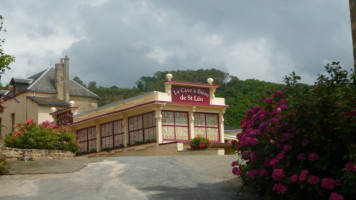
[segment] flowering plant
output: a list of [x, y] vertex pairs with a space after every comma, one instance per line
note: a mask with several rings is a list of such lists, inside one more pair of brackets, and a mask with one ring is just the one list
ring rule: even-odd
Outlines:
[[68, 130], [69, 129], [65, 126], [56, 127], [58, 126], [47, 121], [37, 125], [31, 118], [24, 123], [18, 124], [13, 132], [11, 132], [4, 138], [5, 146], [14, 148], [29, 149], [47, 149], [51, 150], [55, 149], [76, 152], [80, 144], [76, 140], [76, 136]]
[[196, 136], [192, 139], [190, 141], [190, 145], [191, 149], [205, 149], [210, 147], [211, 143], [208, 138], [203, 137], [199, 135]]
[[353, 149], [356, 139], [356, 77], [354, 73], [349, 76], [347, 71], [342, 71], [337, 62], [325, 67], [330, 77], [320, 74], [314, 86], [310, 87], [296, 83], [299, 77], [294, 73], [289, 77], [284, 77], [287, 84], [286, 92], [276, 91], [271, 97], [261, 98], [258, 106], [246, 111], [246, 116], [241, 122], [243, 131], [237, 135], [238, 141], [234, 146], [243, 160], [232, 161], [232, 172], [243, 180], [243, 187], [250, 187], [257, 190], [267, 199], [353, 199], [356, 195], [356, 156]]
[[8, 169], [9, 167], [7, 163], [6, 159], [4, 155], [0, 155], [0, 175], [3, 175], [8, 173]]
[[0, 113], [5, 113], [6, 109], [4, 102], [4, 101], [1, 97], [0, 102]]

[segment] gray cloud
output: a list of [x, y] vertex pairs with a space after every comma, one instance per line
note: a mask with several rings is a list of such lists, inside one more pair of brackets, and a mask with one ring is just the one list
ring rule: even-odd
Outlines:
[[281, 82], [283, 76], [294, 71], [303, 76], [304, 82], [312, 83], [318, 73], [322, 73], [324, 64], [336, 60], [341, 62], [350, 69], [352, 65], [352, 50], [348, 2], [336, 0], [294, 1], [236, 1], [232, 0], [216, 1], [197, 0], [171, 1], [155, 0], [119, 1], [99, 0], [88, 3], [84, 1], [37, 1], [32, 3], [5, 1], [3, 6], [6, 26], [8, 26], [7, 43], [10, 52], [16, 56], [17, 60], [8, 76], [28, 76], [56, 62], [66, 54], [71, 58], [71, 76], [79, 76], [84, 82], [95, 81], [100, 85], [108, 86], [131, 87], [140, 76], [149, 76], [158, 70], [196, 69], [203, 68], [217, 68], [243, 79], [253, 78], [276, 82]]

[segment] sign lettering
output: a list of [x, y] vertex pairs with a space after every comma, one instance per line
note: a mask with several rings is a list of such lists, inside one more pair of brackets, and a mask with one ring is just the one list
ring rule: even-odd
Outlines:
[[199, 88], [195, 87], [183, 86], [172, 85], [172, 101], [175, 102], [182, 102], [194, 104], [210, 104], [210, 98], [209, 89], [207, 88]]
[[62, 125], [71, 124], [73, 123], [73, 115], [71, 111], [66, 111], [68, 112], [61, 113], [57, 115], [57, 124], [58, 126]]

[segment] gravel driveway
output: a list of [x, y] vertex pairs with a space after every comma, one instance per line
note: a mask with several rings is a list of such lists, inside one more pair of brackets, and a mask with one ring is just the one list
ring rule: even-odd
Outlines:
[[[76, 159], [64, 161], [35, 161], [13, 165], [15, 169], [11, 170], [17, 174], [15, 175], [0, 176], [0, 199], [44, 199], [48, 200], [55, 199], [153, 199], [254, 199], [258, 198], [252, 193], [239, 194], [237, 191], [240, 186], [238, 179], [232, 175], [230, 163], [237, 156], [146, 156], [144, 157], [115, 157], [84, 159]], [[26, 164], [32, 167], [24, 167]], [[37, 174], [39, 173], [49, 173], [47, 174]]]

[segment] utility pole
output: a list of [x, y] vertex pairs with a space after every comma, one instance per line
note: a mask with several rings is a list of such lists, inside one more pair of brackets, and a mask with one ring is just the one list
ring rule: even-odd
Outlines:
[[356, 4], [355, 0], [349, 0], [350, 14], [351, 27], [352, 39], [353, 52], [354, 64], [354, 68], [356, 72]]

